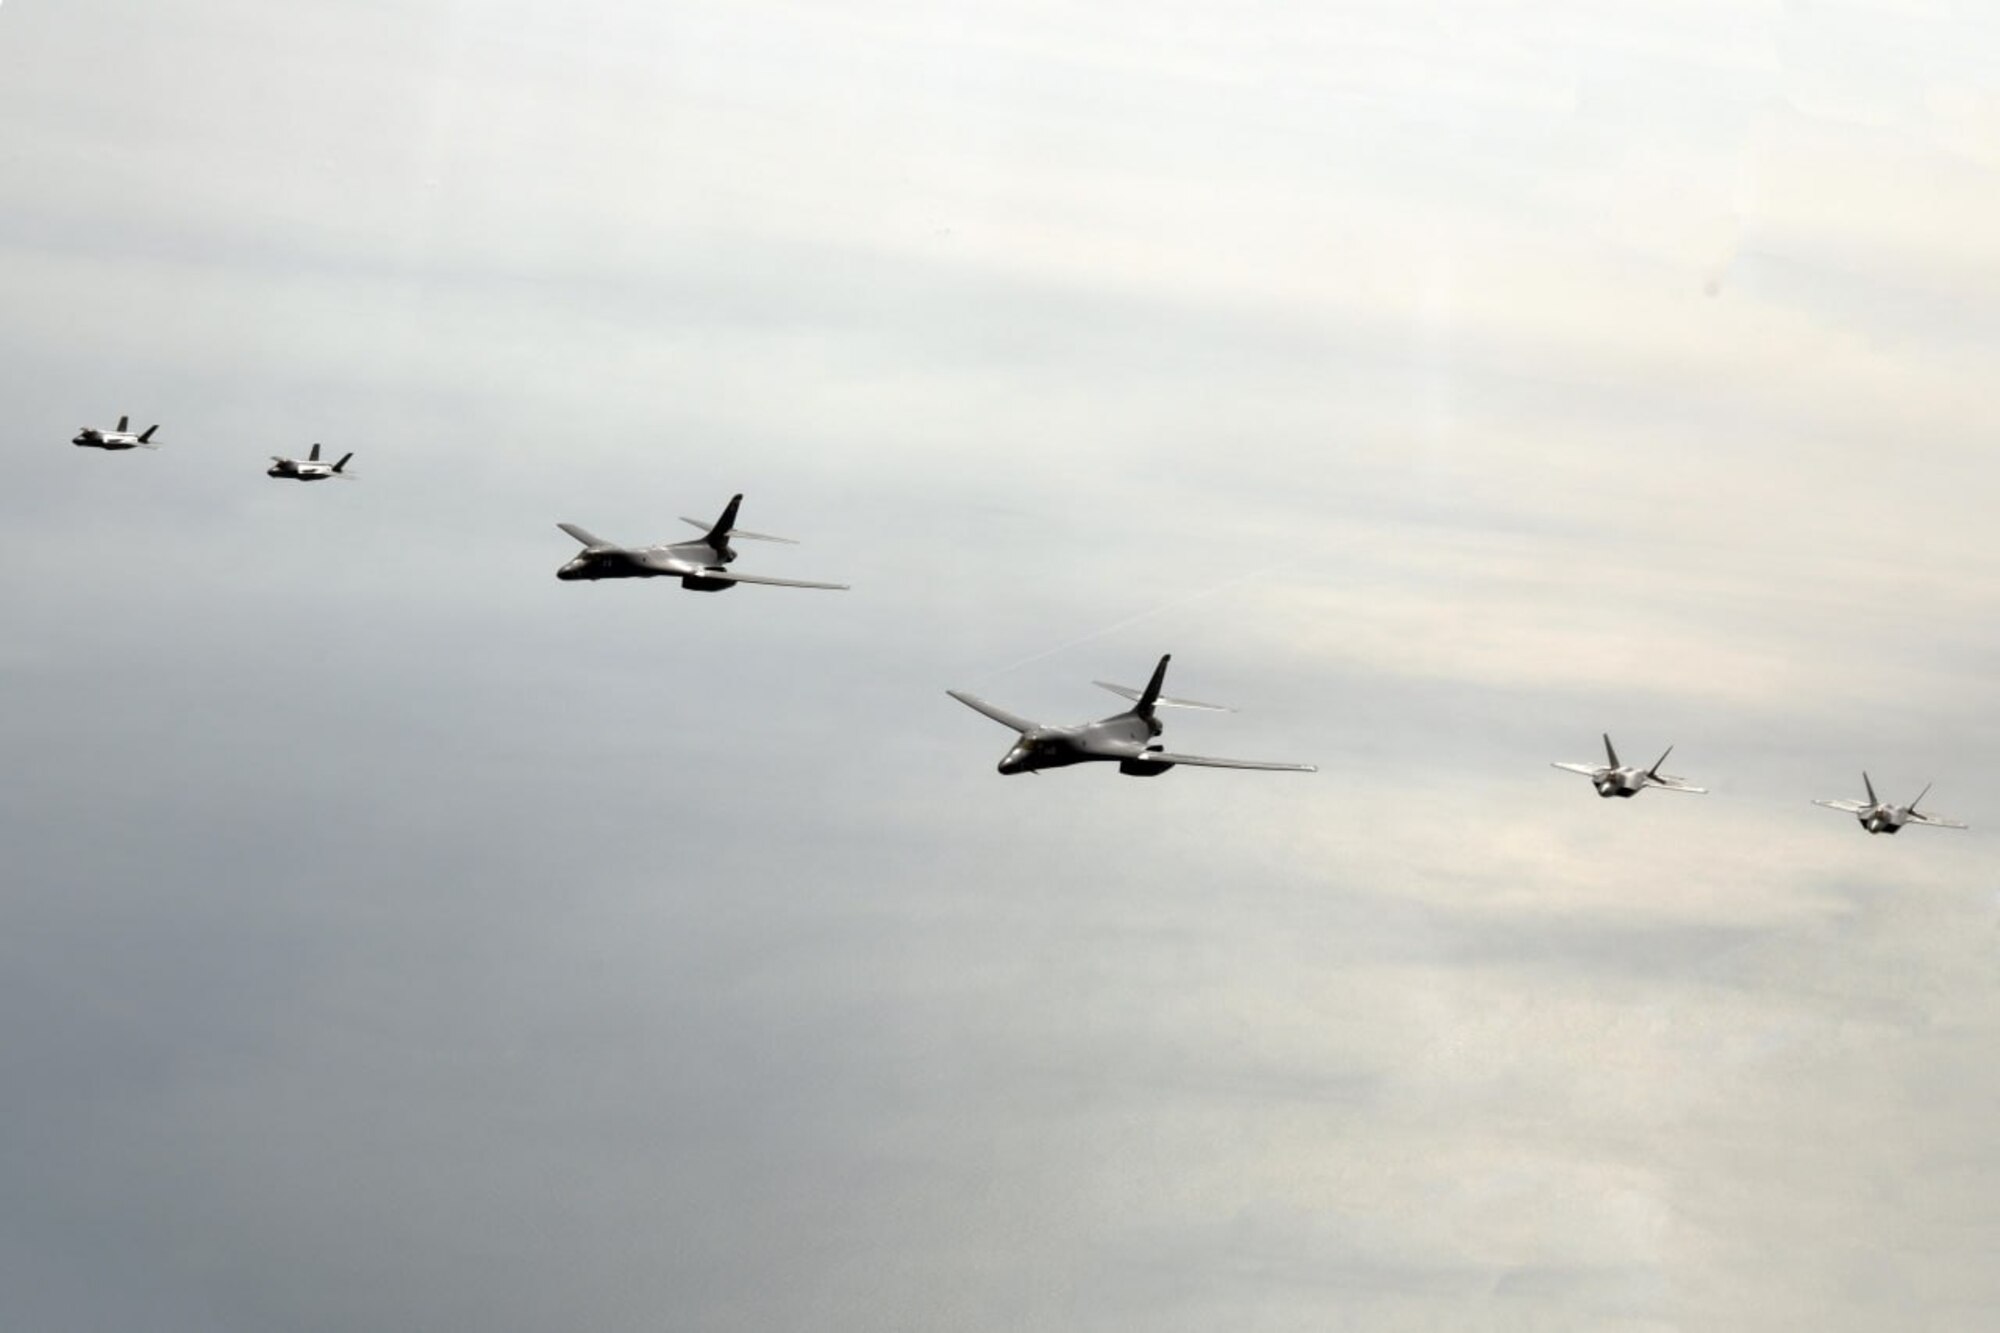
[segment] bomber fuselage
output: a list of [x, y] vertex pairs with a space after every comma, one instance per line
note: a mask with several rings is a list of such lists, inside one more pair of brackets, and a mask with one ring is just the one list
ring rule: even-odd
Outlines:
[[701, 577], [705, 571], [719, 570], [735, 558], [736, 550], [724, 544], [719, 551], [703, 540], [633, 549], [586, 549], [559, 568], [556, 576], [564, 581], [657, 577], [678, 577], [687, 588], [699, 591], [723, 591], [736, 586], [735, 581]]
[[1149, 775], [1164, 771], [1172, 765], [1146, 763], [1142, 755], [1159, 730], [1159, 723], [1128, 713], [1095, 721], [1067, 726], [1039, 726], [1023, 734], [998, 763], [998, 771], [1004, 775], [1095, 761], [1117, 761], [1129, 775]]

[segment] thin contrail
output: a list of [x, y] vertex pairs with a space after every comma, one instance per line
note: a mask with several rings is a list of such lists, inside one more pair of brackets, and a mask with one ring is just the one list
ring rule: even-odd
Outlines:
[[1123, 618], [1099, 629], [1062, 643], [981, 675], [970, 683], [980, 684], [1114, 633], [1137, 623], [1289, 567], [1293, 562], [1287, 561], [1243, 573], [1206, 588], [1200, 589]]

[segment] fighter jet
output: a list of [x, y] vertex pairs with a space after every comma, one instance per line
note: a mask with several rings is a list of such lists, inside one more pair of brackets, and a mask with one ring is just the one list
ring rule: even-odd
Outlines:
[[706, 531], [702, 539], [635, 548], [619, 547], [574, 524], [560, 523], [556, 526], [584, 545], [584, 550], [557, 570], [557, 578], [568, 581], [642, 577], [678, 577], [686, 589], [705, 592], [724, 591], [740, 583], [845, 591], [850, 585], [735, 573], [725, 567], [737, 557], [730, 541], [740, 539], [796, 544], [791, 539], [746, 531], [734, 526], [743, 495], [736, 494], [713, 525], [690, 517], [680, 520]]
[[1880, 801], [1865, 770], [1862, 777], [1868, 797], [1866, 802], [1847, 800], [1815, 800], [1813, 804], [1856, 815], [1861, 826], [1870, 834], [1896, 834], [1907, 823], [1965, 830], [1969, 825], [1919, 812], [1917, 806], [1930, 789], [1928, 784], [1915, 800], [1906, 805], [1900, 806]]
[[332, 478], [351, 479], [351, 474], [344, 474], [344, 468], [353, 455], [351, 451], [331, 465], [321, 462], [321, 444], [316, 442], [311, 447], [308, 458], [304, 461], [272, 455], [272, 466], [267, 469], [267, 475], [273, 478], [315, 481]]
[[948, 689], [949, 696], [1018, 733], [1019, 738], [999, 762], [998, 771], [1004, 775], [1095, 761], [1117, 762], [1121, 775], [1149, 777], [1161, 774], [1178, 765], [1304, 772], [1318, 771], [1314, 765], [1217, 758], [1170, 752], [1152, 741], [1164, 730], [1154, 710], [1166, 706], [1215, 711], [1231, 711], [1220, 706], [1164, 696], [1160, 692], [1171, 655], [1163, 655], [1144, 690], [1098, 681], [1092, 683], [1135, 702], [1131, 709], [1099, 720], [1067, 726], [1047, 726], [1019, 717], [970, 694]]
[[151, 443], [152, 436], [158, 428], [157, 424], [150, 426], [142, 433], [136, 434], [129, 432], [129, 417], [121, 416], [114, 431], [101, 431], [92, 427], [82, 427], [72, 442], [75, 446], [96, 448], [112, 451], [121, 451], [141, 447], [151, 449], [158, 448]]
[[1556, 762], [1553, 767], [1590, 777], [1599, 796], [1605, 798], [1629, 798], [1648, 788], [1653, 788], [1701, 794], [1708, 789], [1690, 785], [1681, 779], [1661, 774], [1658, 770], [1671, 752], [1671, 746], [1650, 769], [1622, 765], [1607, 733], [1603, 738], [1608, 764], [1600, 766]]

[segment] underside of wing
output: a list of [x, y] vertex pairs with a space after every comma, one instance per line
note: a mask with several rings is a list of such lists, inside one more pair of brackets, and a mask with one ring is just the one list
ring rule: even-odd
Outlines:
[[1961, 829], [1969, 829], [1969, 824], [1917, 812], [1911, 812], [1908, 817], [1909, 822], [1938, 827]]
[[1868, 807], [1867, 803], [1853, 800], [1813, 800], [1814, 805], [1851, 814], [1858, 814]]
[[1148, 750], [1132, 757], [1146, 762], [1221, 768], [1275, 771], [1317, 772], [1317, 765], [1221, 758]]
[[1587, 776], [1594, 777], [1600, 771], [1598, 767], [1589, 765], [1559, 762], [1554, 762], [1551, 766], [1558, 769]]
[[836, 583], [799, 580], [743, 574], [727, 570], [704, 570], [699, 573], [699, 578], [742, 583], [825, 590], [848, 590], [850, 585]]
[[1681, 779], [1664, 775], [1652, 775], [1648, 774], [1646, 780], [1645, 786], [1666, 790], [1697, 794], [1706, 794], [1708, 789], [1690, 784]]
[[966, 706], [1019, 733], [1024, 734], [1034, 729], [1036, 724], [1029, 720], [1009, 712], [973, 695], [955, 690], [946, 690], [948, 695]]
[[[1155, 705], [1161, 707], [1173, 707], [1209, 711], [1231, 712], [1236, 711], [1225, 706], [1162, 695], [1155, 699]], [[1094, 685], [1134, 702], [1141, 700], [1144, 694], [1141, 690], [1105, 681], [1092, 681]]]

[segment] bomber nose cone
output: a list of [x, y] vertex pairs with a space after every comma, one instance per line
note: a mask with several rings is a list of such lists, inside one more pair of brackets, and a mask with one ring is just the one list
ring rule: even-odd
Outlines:
[[1016, 746], [1001, 759], [997, 767], [999, 773], [1007, 775], [1022, 771], [1026, 766], [1028, 754], [1024, 747]]

